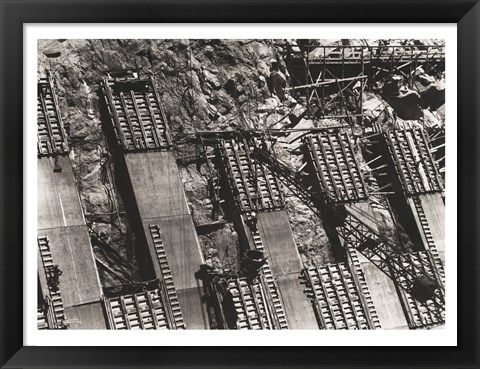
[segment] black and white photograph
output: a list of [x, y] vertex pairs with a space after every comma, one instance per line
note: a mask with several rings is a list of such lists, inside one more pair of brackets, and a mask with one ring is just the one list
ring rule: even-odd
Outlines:
[[37, 45], [37, 330], [444, 330], [448, 321], [446, 311], [445, 269], [448, 265], [445, 237], [446, 121], [446, 42], [442, 39], [39, 39]]

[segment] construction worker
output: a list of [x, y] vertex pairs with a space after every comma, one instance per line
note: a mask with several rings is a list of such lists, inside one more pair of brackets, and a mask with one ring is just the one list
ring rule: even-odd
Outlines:
[[252, 231], [257, 231], [257, 213], [254, 211], [253, 210], [250, 214], [249, 219], [249, 227], [250, 227]]
[[58, 265], [52, 265], [47, 271], [47, 284], [52, 292], [57, 292], [59, 288], [59, 277], [64, 273], [59, 269]]

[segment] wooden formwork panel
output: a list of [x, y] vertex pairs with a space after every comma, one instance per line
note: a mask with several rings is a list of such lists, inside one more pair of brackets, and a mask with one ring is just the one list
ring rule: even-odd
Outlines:
[[380, 323], [376, 312], [373, 306], [372, 300], [362, 272], [359, 268], [353, 272], [348, 265], [344, 263], [317, 267], [308, 268], [304, 270], [309, 293], [312, 299], [313, 304], [316, 308], [317, 316], [319, 323], [320, 329], [338, 329], [342, 330], [351, 329], [373, 329], [380, 328]]
[[45, 78], [41, 78], [38, 83], [37, 102], [37, 154], [39, 157], [60, 155], [68, 153], [69, 149], [58, 105], [52, 78], [48, 74]]
[[261, 163], [250, 156], [254, 148], [245, 140], [238, 140], [231, 139], [227, 140], [218, 140], [217, 149], [222, 160], [223, 169], [228, 178], [228, 182], [237, 205], [241, 211], [260, 211], [280, 209], [284, 207], [284, 199], [280, 184], [277, 178]]
[[[400, 279], [397, 281], [401, 284], [404, 283], [403, 288], [398, 288], [408, 323], [410, 328], [424, 328], [444, 323], [445, 318], [443, 310], [439, 310], [433, 299], [426, 302], [421, 302], [415, 299], [407, 290], [408, 281]], [[402, 261], [405, 267], [415, 271], [419, 276], [424, 275], [436, 280], [440, 285], [439, 293], [444, 299], [443, 286], [443, 280], [444, 278], [443, 271], [438, 270], [428, 252], [416, 252], [416, 253], [403, 254]]]
[[115, 132], [118, 143], [122, 147], [124, 151], [144, 151], [170, 149], [172, 145], [168, 124], [159, 97], [158, 93], [153, 83], [150, 79], [146, 80], [134, 79], [117, 80], [104, 78], [102, 81], [102, 92], [109, 116]]
[[276, 325], [279, 318], [285, 322], [285, 318], [284, 313], [280, 318], [270, 300], [269, 291], [266, 283], [262, 283], [261, 277], [250, 284], [246, 282], [245, 278], [235, 279], [229, 279], [227, 287], [233, 298], [234, 307], [237, 313], [237, 329], [241, 330], [245, 329], [254, 330], [258, 330], [287, 329], [286, 324]]
[[363, 179], [359, 164], [356, 158], [351, 140], [347, 132], [342, 132], [339, 130], [330, 130], [315, 135], [311, 135], [304, 138], [304, 142], [307, 148], [307, 159], [311, 165], [313, 177], [320, 191], [326, 194], [331, 199], [338, 203], [359, 201], [367, 198], [367, 189]]
[[146, 330], [172, 329], [183, 328], [183, 318], [180, 313], [178, 316], [174, 315], [168, 315], [172, 313], [166, 305], [165, 300], [165, 291], [160, 288], [157, 289], [105, 299], [105, 304], [109, 318], [110, 328], [117, 330], [133, 330], [137, 329]]
[[408, 129], [406, 130], [395, 130], [385, 133], [385, 136], [388, 148], [404, 190], [407, 196], [412, 195], [436, 192], [440, 192], [444, 190], [442, 181], [438, 173], [437, 165], [434, 160], [424, 133], [422, 129]]

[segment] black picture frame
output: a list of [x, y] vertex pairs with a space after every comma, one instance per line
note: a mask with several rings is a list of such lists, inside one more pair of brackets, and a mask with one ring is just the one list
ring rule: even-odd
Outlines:
[[[1, 28], [1, 50], [0, 201], [0, 259], [1, 263], [0, 328], [0, 364], [5, 368], [127, 368], [310, 368], [317, 367], [340, 368], [478, 368], [480, 364], [479, 353], [479, 235], [478, 228], [479, 142], [480, 5], [477, 0], [386, 0], [382, 1], [362, 0], [292, 1], [272, 0], [246, 1], [232, 0], [106, 1], [0, 0]], [[243, 347], [23, 347], [23, 251], [23, 210], [26, 205], [23, 200], [23, 133], [22, 129], [23, 105], [23, 23], [86, 23], [225, 22], [296, 23], [314, 22], [319, 23], [352, 22], [357, 23], [392, 22], [421, 23], [442, 22], [457, 23], [458, 27], [458, 207], [458, 347], [320, 347]]]

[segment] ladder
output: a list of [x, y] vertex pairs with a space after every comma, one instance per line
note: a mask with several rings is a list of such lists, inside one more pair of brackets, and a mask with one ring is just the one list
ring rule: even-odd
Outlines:
[[[55, 289], [48, 285], [48, 297], [51, 301], [51, 304], [48, 304], [47, 315], [48, 316], [51, 309], [51, 315], [53, 319], [51, 326], [55, 329], [55, 328], [60, 329], [64, 327], [62, 322], [66, 319], [65, 316], [64, 307], [61, 295], [59, 288]], [[54, 265], [50, 247], [48, 238], [46, 236], [42, 236], [37, 238], [40, 255], [44, 269], [44, 273], [48, 281], [48, 273], [50, 269], [54, 267]]]
[[69, 149], [63, 125], [59, 111], [58, 104], [55, 93], [52, 80], [47, 71], [47, 76], [40, 79], [38, 83], [37, 104], [37, 155], [40, 157], [67, 153]]
[[258, 330], [265, 329], [274, 329], [266, 303], [265, 296], [260, 283], [248, 284], [244, 278], [240, 279], [230, 279], [228, 282], [228, 290], [232, 293], [234, 305], [237, 312], [238, 319], [237, 322], [237, 329], [241, 330], [248, 329], [254, 329]]
[[[444, 313], [442, 310], [439, 315], [435, 302], [435, 301], [430, 300], [423, 303], [414, 299], [404, 286], [408, 286], [409, 281], [401, 276], [398, 279], [399, 285], [397, 288], [400, 295], [403, 308], [406, 313], [406, 315], [410, 329], [423, 328], [439, 324], [444, 321]], [[412, 268], [412, 264], [419, 273], [438, 280], [435, 269], [427, 252], [418, 252], [412, 253], [404, 254], [400, 262], [405, 269]], [[443, 299], [443, 291], [439, 289]], [[391, 265], [393, 269], [395, 266]], [[404, 288], [398, 288], [399, 286]]]
[[170, 329], [185, 329], [187, 325], [185, 325], [173, 279], [173, 275], [169, 266], [163, 241], [162, 239], [159, 225], [155, 224], [150, 224], [149, 227], [161, 273], [163, 279], [162, 283], [164, 287], [166, 303], [166, 308], [170, 317]]
[[49, 328], [46, 313], [44, 308], [39, 306], [38, 308], [37, 306], [37, 329], [40, 330], [44, 330]]
[[[288, 329], [288, 325], [285, 314], [276, 283], [275, 282], [273, 274], [267, 261], [267, 263], [261, 267], [261, 274], [263, 277], [267, 287], [268, 295], [270, 298], [273, 305], [274, 315], [278, 323], [278, 329]], [[258, 230], [254, 230], [250, 229], [250, 230], [254, 244], [255, 250], [265, 253], [264, 245]], [[245, 220], [249, 221], [250, 216], [248, 214], [243, 216]]]
[[420, 222], [421, 229], [424, 235], [426, 242], [426, 249], [428, 253], [433, 260], [433, 264], [435, 268], [435, 275], [437, 276], [437, 280], [441, 281], [442, 285], [445, 286], [445, 278], [444, 267], [435, 244], [433, 236], [426, 217], [423, 207], [421, 198], [418, 196], [412, 196], [412, 201], [415, 207], [416, 213]]

